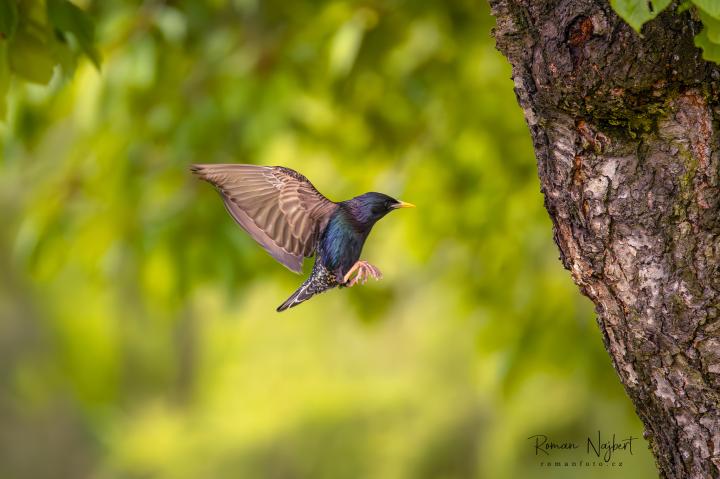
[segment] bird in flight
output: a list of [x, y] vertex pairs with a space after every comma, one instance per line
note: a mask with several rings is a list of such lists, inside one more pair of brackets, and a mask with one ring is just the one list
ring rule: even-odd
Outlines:
[[381, 272], [368, 262], [359, 259], [364, 244], [374, 224], [392, 210], [415, 206], [381, 193], [369, 192], [342, 202], [333, 202], [318, 192], [306, 177], [291, 169], [279, 166], [263, 166], [240, 164], [199, 164], [191, 166], [192, 172], [216, 187], [228, 212], [245, 231], [278, 261], [293, 272], [301, 273], [304, 258], [315, 255], [315, 262], [310, 276], [290, 297], [277, 308], [278, 313], [295, 306], [317, 294], [336, 287], [349, 287], [366, 282], [369, 276], [377, 280], [382, 278]]

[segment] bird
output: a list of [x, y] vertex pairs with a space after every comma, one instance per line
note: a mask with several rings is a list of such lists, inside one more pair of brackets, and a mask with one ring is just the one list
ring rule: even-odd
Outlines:
[[335, 202], [322, 195], [303, 174], [287, 167], [244, 164], [196, 164], [189, 167], [194, 174], [213, 185], [218, 191], [230, 216], [261, 246], [276, 260], [295, 273], [302, 273], [304, 259], [316, 256], [310, 275], [291, 296], [277, 308], [278, 313], [294, 307], [316, 295], [337, 287], [349, 287], [366, 282], [369, 277], [379, 280], [383, 277], [379, 269], [360, 257], [365, 242], [375, 223], [393, 210], [416, 206], [381, 193], [368, 192], [345, 201]]

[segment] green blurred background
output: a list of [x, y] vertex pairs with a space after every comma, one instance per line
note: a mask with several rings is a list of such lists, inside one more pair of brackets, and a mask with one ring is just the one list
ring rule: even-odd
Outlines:
[[[493, 20], [485, 3], [467, 0], [322, 1], [197, 0], [135, 2], [100, 0], [77, 3], [96, 20], [101, 69], [82, 59], [72, 75], [55, 75], [47, 87], [14, 79], [8, 99], [8, 119], [0, 127], [0, 478], [422, 478], [655, 477], [646, 442], [639, 440], [621, 468], [540, 468], [529, 436], [537, 434], [581, 442], [593, 433], [641, 436], [642, 429], [604, 351], [590, 302], [581, 296], [561, 266], [540, 192], [530, 138], [514, 96], [509, 67], [490, 37]], [[390, 215], [376, 226], [362, 254], [385, 273], [384, 281], [326, 294], [278, 316], [275, 309], [303, 280], [280, 266], [231, 221], [214, 189], [189, 175], [189, 163], [237, 162], [282, 165], [302, 171], [327, 196], [338, 201], [366, 191], [383, 191], [419, 206]]]

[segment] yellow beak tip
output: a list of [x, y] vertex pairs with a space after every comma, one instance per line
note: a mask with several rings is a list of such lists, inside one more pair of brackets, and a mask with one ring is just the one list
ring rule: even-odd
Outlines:
[[398, 206], [396, 207], [399, 208], [415, 208], [416, 206], [414, 204], [402, 201], [400, 201]]

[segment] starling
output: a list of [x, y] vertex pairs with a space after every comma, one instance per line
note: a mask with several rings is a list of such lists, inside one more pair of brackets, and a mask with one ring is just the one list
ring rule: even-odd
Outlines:
[[278, 313], [295, 306], [317, 294], [336, 287], [349, 287], [366, 282], [367, 278], [381, 279], [381, 273], [375, 266], [359, 259], [364, 243], [374, 224], [392, 210], [414, 206], [381, 193], [369, 192], [342, 202], [333, 202], [318, 192], [306, 177], [291, 169], [278, 166], [263, 166], [239, 164], [199, 164], [190, 167], [193, 172], [216, 187], [220, 193], [227, 211], [245, 231], [278, 261], [293, 272], [301, 273], [304, 258], [315, 255], [315, 262], [310, 276], [288, 299], [277, 308]]

